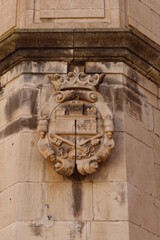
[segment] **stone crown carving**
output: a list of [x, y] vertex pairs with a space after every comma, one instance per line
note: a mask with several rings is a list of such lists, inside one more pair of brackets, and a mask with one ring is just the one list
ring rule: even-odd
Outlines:
[[103, 75], [96, 74], [92, 76], [91, 75], [87, 75], [83, 72], [80, 72], [78, 67], [74, 67], [76, 68], [72, 71], [74, 72], [69, 72], [67, 75], [63, 74], [55, 74], [49, 77], [56, 91], [64, 90], [69, 89], [80, 89], [95, 90], [96, 88], [99, 84], [103, 76]]
[[40, 152], [41, 152], [45, 159], [52, 161], [55, 169], [57, 173], [68, 176], [72, 175], [76, 168], [80, 174], [84, 175], [91, 174], [97, 171], [100, 162], [105, 161], [110, 154], [114, 146], [114, 142], [112, 136], [114, 130], [113, 121], [113, 116], [111, 110], [109, 109], [102, 96], [95, 88], [102, 82], [104, 75], [94, 74], [96, 75], [89, 75], [79, 71], [78, 67], [76, 67], [73, 72], [66, 74], [56, 74], [49, 76], [54, 88], [54, 92], [50, 97], [49, 102], [42, 108], [39, 124], [39, 129], [40, 139], [38, 144]]

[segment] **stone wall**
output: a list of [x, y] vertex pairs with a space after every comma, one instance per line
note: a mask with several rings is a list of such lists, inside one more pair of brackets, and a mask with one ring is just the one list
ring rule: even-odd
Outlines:
[[67, 0], [66, 1], [62, 0], [45, 0], [47, 1], [39, 0], [0, 0], [0, 9], [1, 13], [0, 18], [0, 36], [15, 28], [22, 29], [35, 29], [39, 28], [48, 29], [81, 28], [97, 28], [101, 29], [118, 28], [123, 28], [130, 27], [136, 29], [157, 43], [160, 44], [160, 5], [159, 0], [100, 0], [98, 1], [94, 0], [90, 1], [78, 0], [71, 1]]
[[87, 73], [105, 73], [106, 77], [99, 90], [114, 113], [115, 132], [114, 137], [116, 146], [107, 162], [101, 164], [99, 171], [92, 175], [85, 177], [77, 175], [70, 177], [62, 177], [53, 171], [52, 163], [43, 159], [38, 150], [38, 137], [37, 128], [40, 109], [47, 101], [52, 91], [52, 87], [48, 78], [51, 73], [65, 73], [73, 69], [73, 65], [66, 62], [47, 61], [45, 62], [23, 61], [1, 76], [0, 108], [2, 113], [0, 117], [0, 150], [1, 154], [0, 199], [1, 212], [0, 217], [0, 238], [5, 240], [38, 239], [72, 240], [77, 239], [90, 240], [144, 240], [159, 240], [160, 236], [159, 224], [160, 220], [160, 184], [159, 180], [160, 172], [160, 129], [159, 125], [160, 109], [159, 88], [153, 83], [124, 63], [120, 62], [87, 62], [79, 67]]

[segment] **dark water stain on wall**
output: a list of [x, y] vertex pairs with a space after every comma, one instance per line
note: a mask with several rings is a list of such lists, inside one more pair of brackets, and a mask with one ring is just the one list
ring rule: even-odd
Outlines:
[[77, 217], [81, 215], [82, 213], [82, 183], [80, 182], [74, 182], [73, 180], [72, 184], [72, 188], [73, 202], [72, 206], [74, 217]]
[[1, 138], [9, 136], [15, 133], [17, 133], [22, 130], [24, 129], [22, 128], [27, 128], [32, 130], [37, 129], [38, 123], [37, 117], [34, 117], [30, 118], [20, 118], [17, 120], [16, 120], [5, 127], [0, 133]]
[[78, 222], [74, 222], [70, 227], [70, 240], [82, 239], [80, 238], [82, 238], [83, 230], [85, 223], [82, 221], [76, 221]]
[[31, 114], [32, 115], [36, 115], [38, 111], [37, 108], [37, 101], [38, 91], [37, 89], [23, 88], [22, 88], [13, 93], [7, 98], [7, 102], [5, 108], [5, 115], [8, 121], [12, 120], [12, 117], [15, 111], [19, 109], [20, 110], [25, 104], [25, 106], [28, 105], [29, 110]]
[[30, 224], [29, 226], [32, 231], [35, 237], [36, 236], [39, 237], [37, 236], [42, 236], [42, 230], [43, 226], [42, 225]]

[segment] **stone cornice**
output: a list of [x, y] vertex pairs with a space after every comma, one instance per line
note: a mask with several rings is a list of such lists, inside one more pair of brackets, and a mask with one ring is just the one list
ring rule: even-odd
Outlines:
[[159, 46], [138, 32], [130, 29], [111, 29], [107, 30], [101, 29], [80, 29], [74, 30], [70, 29], [66, 30], [40, 30], [35, 29], [33, 30], [14, 30], [7, 35], [0, 39], [0, 75], [1, 75], [14, 65], [23, 60], [40, 61], [45, 61], [50, 60], [71, 62], [72, 61], [80, 62], [89, 61], [121, 61], [126, 63], [151, 80], [160, 85], [160, 46]]

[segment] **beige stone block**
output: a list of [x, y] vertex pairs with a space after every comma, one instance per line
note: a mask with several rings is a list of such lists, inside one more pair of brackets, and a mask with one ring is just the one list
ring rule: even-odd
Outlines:
[[54, 1], [48, 0], [44, 2], [41, 0], [41, 2], [40, 9], [41, 7], [40, 14], [40, 18], [81, 18], [96, 17], [94, 18], [104, 17], [104, 0], [96, 1], [94, 0], [86, 2], [84, 0], [78, 1], [80, 0], [69, 1], [64, 3], [64, 0]]
[[4, 110], [4, 114], [6, 119], [6, 123], [10, 122], [22, 116], [29, 117], [33, 116], [38, 114], [38, 109], [40, 108], [39, 104], [40, 104], [39, 100], [39, 96], [40, 90], [35, 88], [27, 87], [23, 87], [21, 88], [16, 90], [11, 93], [7, 98], [5, 104]]
[[96, 8], [104, 8], [104, 0], [99, 0], [98, 2], [95, 0], [90, 0], [87, 2], [84, 0], [73, 0], [69, 1], [63, 0], [46, 0], [45, 2], [42, 0], [40, 0], [40, 8], [43, 9], [48, 9], [46, 10], [53, 9], [85, 9]]
[[151, 147], [152, 147], [152, 133], [145, 129], [142, 123], [139, 122], [133, 118], [132, 118], [129, 116], [125, 115], [124, 118], [124, 129], [126, 132], [147, 145]]
[[151, 139], [152, 148], [154, 156], [154, 162], [160, 165], [160, 136], [159, 138], [156, 134], [152, 134]]
[[14, 223], [12, 224], [10, 224], [10, 225], [6, 227], [1, 229], [0, 232], [0, 239], [5, 240], [17, 240], [16, 235], [16, 224]]
[[45, 197], [43, 192], [44, 190], [43, 184], [39, 183], [19, 183], [17, 187], [17, 207], [16, 218], [18, 221], [27, 220], [31, 220], [33, 221], [42, 217], [42, 205], [44, 200], [43, 198]]
[[42, 225], [36, 225], [31, 222], [26, 222], [20, 221], [22, 222], [16, 222], [16, 240], [23, 240], [21, 239], [28, 240], [44, 240], [44, 226]]
[[109, 27], [114, 27], [112, 28], [120, 27], [120, 10], [118, 9], [112, 9], [111, 12], [111, 21]]
[[159, 237], [154, 234], [153, 234], [145, 229], [143, 229], [143, 228], [132, 223], [129, 223], [129, 239], [132, 240], [159, 240]]
[[[134, 19], [140, 24], [144, 26], [146, 28], [150, 30], [151, 30], [151, 20], [150, 22], [151, 16], [151, 12], [150, 8], [149, 8], [144, 4], [140, 1], [138, 0], [129, 0], [129, 17], [133, 18]], [[130, 22], [129, 23], [130, 25]]]
[[17, 206], [17, 185], [12, 185], [12, 186], [1, 192], [0, 193], [0, 207], [1, 211], [0, 216], [0, 229], [7, 226], [12, 223], [16, 220]]
[[94, 183], [93, 186], [93, 194], [94, 214], [94, 219], [97, 220], [110, 220], [114, 221], [121, 220], [128, 220], [128, 207], [127, 192], [127, 188], [126, 183], [122, 182], [108, 182], [104, 183], [100, 182], [102, 183]]
[[16, 20], [17, 4], [17, 0], [7, 0], [5, 1], [0, 1], [0, 13], [1, 11], [0, 18], [0, 35], [1, 35], [8, 31], [12, 28], [16, 26]]
[[19, 154], [19, 161], [16, 167], [17, 170], [18, 168], [18, 177], [19, 181], [30, 181], [35, 182], [44, 180], [45, 170], [45, 160], [40, 153], [38, 149], [38, 141], [39, 137], [37, 133], [22, 133], [20, 134], [19, 135], [19, 144], [18, 149], [16, 149]]
[[92, 222], [91, 225], [91, 240], [112, 240], [110, 239], [117, 240], [129, 240], [129, 229], [128, 222], [122, 221], [118, 221], [116, 222]]
[[[53, 163], [51, 161], [43, 160], [45, 161], [44, 165], [45, 163], [44, 168], [45, 166], [45, 177], [44, 175], [45, 181], [50, 182], [63, 182], [64, 180], [64, 179], [63, 175], [59, 175], [54, 169]], [[42, 159], [42, 156], [41, 157]]]
[[86, 180], [90, 180], [98, 182], [112, 181], [126, 181], [126, 165], [125, 146], [125, 140], [126, 134], [122, 133], [114, 133], [113, 137], [115, 142], [116, 146], [113, 150], [108, 160], [100, 165], [100, 166], [99, 170], [95, 173], [86, 177]]
[[125, 142], [126, 146], [125, 147], [126, 151], [127, 167], [127, 174], [128, 182], [137, 187], [143, 189], [143, 191], [150, 193], [155, 196], [154, 170], [154, 166], [153, 155], [152, 149], [131, 136], [130, 135], [126, 135]]
[[160, 165], [156, 164], [155, 164], [154, 168], [155, 166], [155, 181], [156, 191], [156, 195], [160, 200]]
[[69, 240], [73, 239], [80, 240], [86, 240], [86, 226], [85, 222], [81, 221], [76, 221], [72, 222], [68, 221], [64, 222], [65, 221], [55, 221], [53, 227], [46, 229], [45, 233], [44, 234], [44, 239], [50, 240], [54, 239], [61, 240]]
[[16, 134], [16, 135], [12, 137], [6, 141], [1, 144], [0, 145], [0, 151], [1, 155], [0, 160], [0, 191], [1, 191], [10, 186], [14, 184], [18, 181], [18, 174], [19, 156], [19, 134]]
[[29, 0], [31, 1], [25, 0], [25, 9], [28, 10], [33, 10], [34, 8], [34, 0]]
[[[158, 36], [159, 38], [160, 36], [160, 11], [158, 15], [156, 12], [152, 11], [151, 10], [151, 14], [152, 28], [152, 32]], [[160, 8], [160, 2], [159, 4], [159, 10]]]
[[158, 13], [159, 15], [160, 13], [160, 4], [159, 0], [153, 0], [155, 1], [151, 0], [140, 0], [151, 9]]
[[154, 108], [154, 132], [160, 136], [160, 111]]
[[109, 62], [86, 62], [85, 67], [86, 74], [87, 73], [105, 73], [107, 74], [106, 78], [107, 77], [109, 73], [123, 73], [123, 65], [125, 65], [121, 62], [115, 62], [117, 63]]
[[52, 216], [54, 220], [69, 220], [80, 219], [86, 220], [90, 220], [93, 218], [92, 211], [92, 183], [72, 182], [68, 181], [70, 182], [62, 183], [50, 183], [48, 184], [47, 193], [47, 202], [49, 206], [49, 215], [51, 215]]
[[[25, 73], [32, 73], [30, 74], [37, 73], [43, 73], [47, 74], [58, 73], [67, 73], [67, 63], [62, 61], [62, 62], [53, 61], [43, 62], [30, 62], [24, 61], [26, 62], [21, 62], [21, 63], [14, 67], [9, 71], [3, 74], [0, 78], [2, 86], [4, 86], [11, 81], [21, 75]], [[37, 79], [37, 84], [40, 76], [35, 76]], [[16, 81], [14, 81], [14, 83], [11, 84], [15, 84]], [[13, 85], [12, 86], [12, 91], [13, 89]], [[19, 86], [17, 83], [17, 87]], [[7, 85], [6, 87], [8, 87]], [[15, 90], [15, 87], [14, 88]]]
[[156, 207], [155, 204], [155, 198], [153, 197], [149, 194], [129, 184], [128, 185], [128, 200], [129, 206], [128, 204], [129, 214], [129, 220], [137, 225], [141, 226], [145, 229], [155, 234], [160, 235], [159, 220], [160, 222], [160, 208]]

